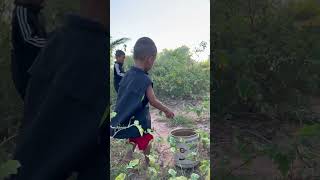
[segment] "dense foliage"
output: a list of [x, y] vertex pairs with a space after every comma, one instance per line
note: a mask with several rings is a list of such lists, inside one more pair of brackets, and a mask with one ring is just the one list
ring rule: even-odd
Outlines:
[[[235, 171], [243, 173], [245, 179], [260, 179], [261, 173], [254, 177], [243, 171], [247, 166], [250, 173], [256, 171], [259, 167], [255, 168], [253, 162], [259, 162], [257, 157], [266, 157], [272, 161], [268, 168], [270, 176], [266, 179], [317, 179], [319, 170], [319, 151], [317, 138], [319, 137], [319, 116], [312, 112], [310, 100], [319, 96], [320, 75], [319, 71], [320, 65], [320, 4], [315, 0], [215, 0], [213, 4], [211, 31], [213, 66], [211, 77], [213, 100], [212, 106], [214, 111], [218, 116], [215, 120], [214, 127], [221, 126], [220, 132], [214, 130], [214, 134], [217, 141], [216, 149], [221, 150], [216, 157], [215, 177], [223, 178], [238, 179], [240, 175]], [[235, 157], [240, 158], [241, 162], [239, 166], [233, 165]], [[223, 146], [224, 141], [219, 139], [230, 139], [230, 144]], [[277, 139], [286, 139], [281, 142]]]
[[214, 101], [213, 106], [215, 111], [221, 115], [233, 112], [259, 112], [274, 116], [283, 118], [281, 114], [288, 114], [304, 107], [307, 103], [306, 99], [307, 95], [318, 93], [319, 87], [319, 69], [320, 55], [319, 51], [320, 43], [320, 7], [317, 2], [312, 0], [302, 1], [279, 1], [263, 0], [259, 1], [249, 0], [222, 0], [214, 2], [213, 9], [214, 13], [211, 28], [213, 43], [213, 50], [214, 61], [212, 75], [212, 82], [214, 93]]

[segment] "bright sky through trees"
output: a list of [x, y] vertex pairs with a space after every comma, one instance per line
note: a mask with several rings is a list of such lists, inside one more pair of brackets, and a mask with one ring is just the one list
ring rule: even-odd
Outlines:
[[[117, 38], [127, 37], [131, 39], [127, 44], [126, 54], [130, 54], [137, 39], [144, 36], [148, 36], [154, 40], [160, 52], [163, 48], [172, 49], [184, 45], [188, 46], [193, 51], [195, 47], [198, 47], [201, 41], [207, 41], [207, 47], [204, 53], [199, 54], [200, 57], [195, 56], [196, 59], [208, 59], [210, 46], [210, 0], [111, 0], [111, 18], [110, 16], [111, 23], [110, 27], [111, 31], [110, 33], [113, 39], [119, 39]], [[121, 45], [118, 49], [124, 49]]]

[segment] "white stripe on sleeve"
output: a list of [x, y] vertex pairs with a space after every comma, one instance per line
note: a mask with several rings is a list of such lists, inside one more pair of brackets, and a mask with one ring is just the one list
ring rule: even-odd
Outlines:
[[28, 31], [29, 39], [32, 40], [33, 40], [40, 43], [41, 41], [41, 43], [45, 43], [46, 41], [46, 39], [42, 38], [32, 37], [32, 33], [30, 25], [27, 20], [27, 10], [28, 9], [24, 8], [24, 16], [26, 24], [26, 25]]
[[26, 8], [23, 8], [18, 6], [16, 10], [17, 16], [18, 21], [21, 32], [24, 40], [30, 44], [31, 44], [37, 47], [43, 47], [45, 46], [46, 40], [42, 38], [32, 37], [31, 27], [27, 21], [27, 12]]

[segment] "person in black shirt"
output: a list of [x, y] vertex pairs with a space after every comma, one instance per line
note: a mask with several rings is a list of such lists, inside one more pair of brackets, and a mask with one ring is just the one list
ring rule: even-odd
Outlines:
[[148, 129], [151, 129], [151, 119], [149, 109], [149, 103], [156, 108], [165, 113], [168, 118], [173, 118], [174, 114], [170, 109], [162, 104], [155, 96], [153, 90], [153, 84], [147, 72], [151, 69], [156, 58], [157, 49], [153, 41], [147, 37], [143, 37], [137, 41], [134, 47], [134, 53], [133, 53], [135, 65], [127, 72], [121, 81], [119, 87], [116, 105], [114, 112], [117, 114], [111, 119], [110, 126], [110, 137], [121, 139], [129, 139], [130, 143], [134, 144], [132, 151], [128, 151], [127, 158], [132, 158], [132, 153], [137, 145], [139, 149], [144, 151], [147, 166], [150, 160], [147, 157], [150, 151], [149, 141], [153, 139], [152, 135], [148, 133]]
[[47, 39], [47, 35], [43, 21], [42, 22], [43, 18], [40, 12], [44, 4], [44, 0], [15, 0], [14, 5], [14, 9], [12, 15], [12, 47], [13, 47], [11, 55], [12, 56], [11, 63], [11, 68], [13, 81], [16, 88], [21, 98], [24, 99], [27, 86], [29, 78], [28, 70], [31, 66], [38, 55], [41, 49], [46, 45]]
[[56, 30], [29, 70], [30, 78], [25, 98], [25, 106], [24, 119], [27, 123], [20, 132], [14, 157], [22, 164], [13, 180], [66, 180], [74, 172], [78, 172], [78, 180], [104, 180], [109, 178], [107, 166], [109, 161], [108, 149], [106, 138], [101, 137], [102, 132], [100, 124], [108, 104], [109, 91], [108, 84], [109, 71], [108, 52], [109, 44], [106, 40], [108, 36], [107, 0], [81, 0], [80, 7], [80, 15], [68, 15], [62, 27]]
[[125, 53], [123, 51], [119, 50], [117, 50], [115, 54], [116, 62], [115, 60], [114, 69], [114, 87], [116, 92], [118, 93], [119, 85], [119, 84], [125, 73], [124, 69], [123, 71], [123, 66], [125, 58]]

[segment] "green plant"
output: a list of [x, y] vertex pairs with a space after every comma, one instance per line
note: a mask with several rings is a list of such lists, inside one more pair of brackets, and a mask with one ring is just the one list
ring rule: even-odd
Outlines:
[[130, 161], [127, 167], [125, 168], [130, 169], [131, 169], [135, 168], [139, 165], [140, 161], [139, 159], [135, 159], [131, 161]]
[[194, 123], [192, 120], [187, 117], [180, 115], [175, 116], [173, 119], [172, 119], [168, 121], [169, 120], [167, 120], [170, 126], [173, 127], [181, 126], [188, 127], [192, 127]]
[[157, 94], [173, 98], [179, 98], [197, 96], [201, 96], [209, 92], [209, 61], [198, 62], [192, 59], [191, 58], [191, 54], [188, 47], [183, 46], [173, 50], [164, 50], [159, 54], [151, 73], [152, 78], [154, 82], [154, 88]]
[[200, 105], [192, 106], [188, 106], [188, 111], [196, 113], [198, 117], [201, 117], [203, 114], [204, 113], [209, 111], [210, 99], [208, 96], [205, 96], [203, 99], [203, 100]]
[[0, 179], [5, 179], [3, 178], [9, 177], [9, 176], [17, 173], [17, 169], [20, 167], [20, 163], [18, 161], [14, 160], [9, 160], [4, 163], [0, 165]]
[[125, 180], [125, 179], [127, 175], [125, 173], [121, 173], [114, 179], [117, 180]]
[[319, 69], [319, 55], [318, 50], [320, 37], [314, 26], [305, 26], [301, 25], [301, 20], [306, 21], [320, 16], [319, 6], [309, 5], [317, 3], [313, 1], [292, 1], [288, 4], [278, 4], [277, 2], [265, 0], [255, 2], [247, 0], [243, 1], [238, 0], [216, 1], [214, 8], [215, 14], [212, 26], [216, 28], [212, 29], [214, 39], [213, 46], [215, 50], [213, 54], [213, 59], [212, 84], [214, 100], [213, 109], [215, 113], [222, 117], [229, 113], [247, 112], [254, 113], [262, 113], [271, 118], [288, 119], [297, 119], [297, 117], [287, 115], [298, 111], [303, 107], [307, 107], [307, 96], [319, 91], [319, 72], [314, 69]]
[[183, 176], [180, 176], [176, 177], [177, 173], [175, 170], [171, 169], [169, 169], [168, 172], [171, 176], [169, 179], [170, 180], [188, 180], [187, 177]]

